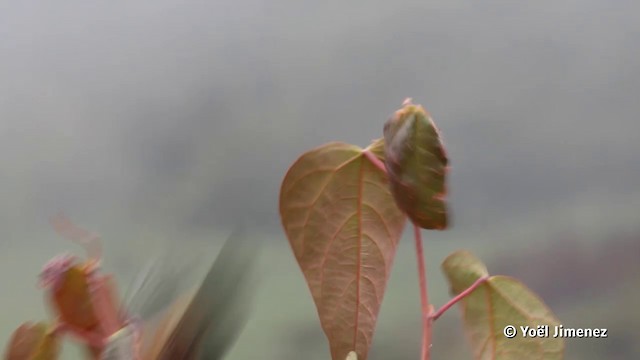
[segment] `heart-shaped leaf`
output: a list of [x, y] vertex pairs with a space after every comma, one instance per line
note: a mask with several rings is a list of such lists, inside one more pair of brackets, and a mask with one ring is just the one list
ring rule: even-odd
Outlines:
[[16, 329], [8, 345], [4, 358], [7, 360], [54, 360], [58, 358], [60, 347], [60, 341], [56, 334], [50, 331], [49, 325], [43, 322], [34, 323], [30, 322], [26, 322]]
[[407, 99], [402, 109], [398, 110], [385, 124], [384, 129], [385, 155], [385, 163], [391, 184], [391, 190], [399, 206], [409, 217], [413, 223], [425, 229], [437, 229], [441, 230], [447, 228], [449, 221], [447, 206], [445, 199], [447, 191], [446, 184], [446, 177], [448, 170], [448, 159], [438, 131], [432, 119], [422, 106], [413, 104]]
[[405, 217], [395, 203], [389, 190], [388, 181], [384, 171], [376, 167], [365, 155], [364, 151], [369, 151], [381, 159], [383, 143], [379, 140], [366, 150], [344, 143], [330, 143], [303, 154], [290, 168], [282, 184], [280, 195], [280, 214], [282, 223], [296, 258], [304, 274], [317, 308], [323, 330], [328, 338], [333, 360], [344, 360], [351, 350], [355, 350], [359, 359], [366, 360], [373, 335], [377, 318], [397, 247], [405, 222]]
[[[491, 276], [488, 280], [476, 288], [460, 302], [463, 314], [464, 325], [472, 346], [475, 359], [562, 359], [564, 351], [564, 339], [553, 337], [555, 326], [560, 324], [558, 319], [536, 295], [518, 280], [504, 276]], [[450, 284], [452, 292], [455, 296], [465, 290], [481, 277], [488, 276], [487, 268], [473, 255], [466, 251], [458, 251], [448, 256], [443, 263], [442, 268]], [[530, 329], [548, 329], [548, 334], [543, 337], [531, 337], [522, 335], [527, 326]], [[515, 336], [511, 338], [504, 334], [515, 329]], [[511, 325], [515, 328], [505, 329]]]

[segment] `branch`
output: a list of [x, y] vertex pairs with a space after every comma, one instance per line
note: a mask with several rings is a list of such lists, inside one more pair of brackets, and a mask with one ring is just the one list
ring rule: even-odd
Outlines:
[[422, 242], [421, 232], [421, 228], [414, 224], [414, 236], [415, 240], [419, 282], [421, 302], [423, 335], [421, 353], [421, 360], [426, 360], [430, 359], [431, 337], [431, 330], [432, 320], [431, 315], [432, 309], [429, 304], [426, 271]]
[[364, 150], [363, 152], [366, 157], [378, 168], [384, 172], [387, 173], [386, 167], [384, 163], [374, 154], [368, 150]]
[[478, 287], [486, 282], [489, 278], [488, 275], [480, 278], [474, 282], [471, 286], [460, 293], [454, 297], [445, 304], [436, 312], [430, 315], [431, 320], [434, 321], [438, 319], [441, 316], [449, 309], [458, 302], [463, 299], [474, 291]]
[[51, 224], [55, 231], [61, 236], [84, 247], [89, 258], [97, 267], [101, 263], [102, 251], [101, 239], [99, 235], [82, 228], [76, 225], [62, 212], [59, 212], [50, 219]]

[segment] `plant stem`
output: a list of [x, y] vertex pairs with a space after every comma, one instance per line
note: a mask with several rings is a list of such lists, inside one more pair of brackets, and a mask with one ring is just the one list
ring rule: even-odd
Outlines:
[[386, 167], [384, 163], [374, 154], [370, 151], [369, 150], [365, 150], [364, 152], [363, 150], [364, 155], [378, 168], [384, 172], [387, 173]]
[[428, 298], [428, 294], [426, 272], [422, 242], [421, 231], [420, 227], [414, 224], [414, 236], [415, 240], [418, 269], [421, 302], [423, 335], [421, 353], [421, 360], [430, 360], [431, 336], [431, 329], [432, 321], [430, 308]]
[[442, 306], [439, 310], [435, 312], [430, 315], [431, 320], [434, 321], [438, 319], [442, 315], [450, 308], [458, 302], [463, 299], [476, 289], [476, 288], [484, 283], [488, 280], [489, 276], [483, 276], [474, 282], [471, 286], [460, 293], [454, 297]]

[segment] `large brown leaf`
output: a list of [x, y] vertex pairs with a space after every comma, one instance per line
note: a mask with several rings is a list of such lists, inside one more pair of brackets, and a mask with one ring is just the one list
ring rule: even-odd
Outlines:
[[[385, 172], [372, 164], [366, 157], [363, 150], [357, 146], [333, 142], [312, 150], [302, 155], [290, 168], [282, 184], [280, 196], [280, 216], [295, 256], [303, 272], [315, 302], [323, 329], [330, 343], [332, 358], [336, 360], [344, 360], [351, 350], [355, 350], [359, 360], [366, 360], [387, 281], [390, 273], [398, 242], [405, 223], [405, 217], [396, 205], [390, 192]], [[381, 159], [383, 142], [376, 141], [369, 150]]]
[[[475, 359], [507, 360], [516, 359], [552, 359], [559, 360], [563, 358], [564, 342], [562, 338], [553, 338], [554, 328], [560, 322], [542, 300], [518, 280], [504, 276], [491, 276], [482, 284], [476, 288], [460, 302], [463, 314], [464, 325], [472, 346]], [[467, 251], [457, 251], [446, 258], [442, 266], [444, 272], [451, 286], [452, 292], [456, 295], [465, 290], [480, 278], [488, 276], [487, 269], [481, 261]], [[549, 333], [544, 337], [525, 337], [522, 333], [525, 327], [532, 329], [548, 329]], [[506, 331], [515, 330], [517, 334], [512, 338], [504, 335], [507, 326], [514, 326]]]
[[414, 105], [407, 99], [402, 109], [398, 110], [385, 124], [384, 129], [385, 155], [385, 163], [391, 184], [391, 190], [399, 206], [409, 217], [413, 223], [425, 229], [436, 229], [441, 230], [448, 227], [449, 219], [447, 206], [445, 199], [447, 193], [446, 182], [446, 177], [448, 170], [448, 159], [438, 131], [432, 119], [423, 107], [419, 105]]

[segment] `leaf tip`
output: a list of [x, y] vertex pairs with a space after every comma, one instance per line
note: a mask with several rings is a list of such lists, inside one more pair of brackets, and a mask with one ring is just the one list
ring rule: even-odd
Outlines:
[[484, 263], [477, 257], [468, 250], [457, 250], [446, 257], [442, 263], [441, 268], [452, 285], [452, 290], [456, 294], [463, 290], [480, 278], [489, 275], [489, 273]]

